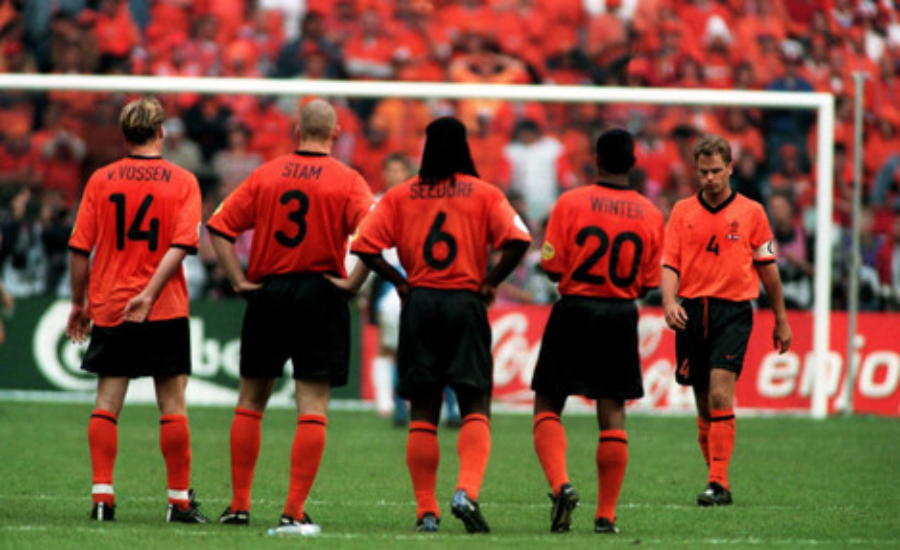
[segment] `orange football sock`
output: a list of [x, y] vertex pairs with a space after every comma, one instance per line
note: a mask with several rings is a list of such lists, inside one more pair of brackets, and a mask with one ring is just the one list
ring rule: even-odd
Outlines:
[[723, 409], [721, 410], [712, 410], [709, 434], [709, 449], [710, 455], [709, 482], [716, 482], [728, 490], [728, 467], [733, 451], [735, 441], [736, 423], [733, 409]]
[[710, 464], [709, 445], [709, 440], [710, 422], [699, 416], [697, 417], [698, 431], [698, 442], [708, 468]]
[[320, 464], [326, 441], [326, 417], [318, 414], [306, 414], [299, 417], [291, 454], [291, 466], [290, 481], [287, 501], [283, 513], [298, 520], [304, 516], [304, 505], [315, 480]]
[[248, 409], [238, 407], [235, 412], [230, 435], [232, 482], [233, 497], [230, 506], [231, 511], [249, 511], [251, 504], [251, 491], [257, 459], [260, 450], [262, 413]]
[[93, 485], [92, 498], [94, 504], [102, 502], [108, 505], [115, 505], [115, 499], [113, 488], [113, 474], [117, 451], [117, 417], [111, 412], [95, 408], [90, 419], [88, 429], [88, 435], [93, 474]]
[[553, 412], [543, 412], [535, 415], [533, 423], [533, 431], [534, 447], [547, 479], [554, 495], [558, 495], [562, 485], [568, 482], [566, 457], [567, 441], [565, 429], [561, 423], [559, 415]]
[[419, 421], [412, 421], [409, 426], [406, 459], [412, 482], [417, 505], [417, 518], [421, 519], [425, 513], [433, 513], [439, 517], [440, 513], [436, 497], [436, 483], [440, 452], [437, 436], [437, 427], [429, 422]]
[[189, 507], [189, 495], [191, 460], [190, 433], [187, 417], [183, 415], [163, 415], [160, 420], [160, 446], [166, 465], [169, 496], [169, 503], [174, 505], [183, 511]]
[[596, 455], [599, 487], [598, 496], [598, 505], [595, 519], [603, 517], [615, 522], [615, 511], [628, 460], [627, 434], [625, 430], [601, 430]]
[[460, 470], [456, 490], [465, 490], [467, 495], [473, 500], [478, 500], [479, 493], [490, 452], [491, 443], [490, 422], [486, 416], [481, 414], [470, 414], [463, 418], [457, 443], [457, 449], [460, 465]]

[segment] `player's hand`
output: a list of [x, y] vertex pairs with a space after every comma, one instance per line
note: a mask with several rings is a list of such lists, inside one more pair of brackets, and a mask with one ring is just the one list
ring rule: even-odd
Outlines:
[[792, 342], [792, 332], [787, 320], [781, 321], [776, 320], [776, 323], [773, 332], [773, 345], [779, 354], [783, 354], [789, 350]]
[[483, 282], [480, 287], [478, 293], [487, 306], [491, 306], [496, 299], [497, 291], [496, 287], [487, 283]]
[[323, 274], [324, 278], [330, 283], [335, 286], [346, 299], [351, 299], [357, 295], [360, 289], [354, 287], [350, 282], [349, 278], [341, 278], [328, 274]]
[[262, 284], [250, 282], [250, 281], [245, 280], [235, 285], [234, 290], [237, 295], [245, 299], [247, 298], [249, 294], [253, 292], [262, 288], [263, 286]]
[[668, 327], [674, 330], [681, 331], [686, 329], [688, 317], [685, 311], [681, 305], [676, 303], [665, 308], [665, 320]]
[[401, 304], [405, 304], [405, 303], [410, 291], [410, 287], [407, 281], [403, 280], [405, 281], [399, 285], [395, 285], [395, 289], [401, 301]]
[[1, 287], [0, 288], [0, 303], [2, 303], [2, 309], [9, 311], [13, 309], [15, 305], [15, 301], [13, 296], [11, 294]]
[[90, 325], [90, 320], [84, 307], [82, 306], [73, 306], [67, 322], [66, 335], [74, 342], [80, 344], [86, 341], [87, 336]]
[[123, 311], [123, 320], [127, 322], [142, 323], [147, 319], [152, 308], [154, 301], [150, 296], [140, 293], [129, 301]]

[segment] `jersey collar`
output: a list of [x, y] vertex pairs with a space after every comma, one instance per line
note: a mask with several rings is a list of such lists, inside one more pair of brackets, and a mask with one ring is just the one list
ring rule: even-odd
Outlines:
[[702, 192], [698, 192], [697, 197], [701, 205], [708, 211], [713, 214], [715, 214], [719, 212], [729, 205], [737, 196], [737, 192], [731, 189], [731, 194], [727, 199], [717, 206], [714, 207], [710, 205], [704, 200], [702, 196]]
[[161, 160], [163, 157], [160, 155], [127, 155], [127, 158], [135, 160]]
[[315, 157], [326, 157], [329, 155], [321, 152], [305, 151], [301, 150], [297, 150], [293, 153], [298, 156]]
[[618, 190], [629, 191], [633, 189], [630, 187], [626, 187], [620, 186], [610, 182], [606, 182], [601, 180], [597, 180], [599, 181], [594, 182], [594, 185], [607, 188]]

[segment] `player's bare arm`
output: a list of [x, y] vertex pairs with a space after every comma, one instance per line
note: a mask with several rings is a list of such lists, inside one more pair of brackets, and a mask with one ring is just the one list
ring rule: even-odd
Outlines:
[[677, 301], [676, 297], [679, 284], [679, 274], [670, 268], [664, 268], [662, 271], [660, 288], [662, 296], [662, 301], [666, 323], [671, 329], [680, 331], [685, 329], [688, 318], [686, 313], [682, 307]]
[[187, 251], [181, 248], [173, 247], [167, 251], [147, 285], [141, 292], [129, 301], [123, 311], [123, 320], [127, 322], [143, 322], [147, 319], [154, 304], [162, 289], [180, 267]]
[[355, 297], [359, 292], [366, 280], [371, 270], [366, 266], [364, 262], [360, 261], [355, 266], [347, 278], [336, 277], [326, 273], [325, 278], [349, 298]]
[[77, 252], [70, 252], [70, 267], [71, 303], [72, 307], [67, 322], [66, 334], [74, 343], [85, 343], [89, 331], [90, 321], [87, 313], [86, 300], [86, 293], [90, 264], [90, 260], [87, 255]]
[[527, 252], [530, 243], [526, 241], [513, 240], [505, 243], [501, 250], [501, 256], [499, 261], [487, 275], [479, 288], [479, 293], [485, 301], [489, 304], [493, 302], [496, 296], [496, 287], [506, 279], [522, 259]]
[[356, 252], [363, 264], [389, 282], [394, 286], [402, 301], [408, 295], [410, 288], [407, 279], [396, 269], [388, 263], [380, 253], [376, 254], [360, 253]]
[[221, 266], [225, 272], [226, 276], [231, 284], [234, 291], [240, 296], [244, 296], [250, 292], [262, 288], [261, 284], [251, 282], [247, 279], [242, 267], [241, 267], [235, 251], [233, 242], [220, 235], [210, 231], [211, 243]]
[[776, 263], [771, 262], [764, 264], [756, 264], [755, 266], [768, 297], [775, 317], [775, 326], [773, 332], [773, 346], [781, 355], [789, 350], [792, 342], [792, 332], [787, 317], [780, 277]]

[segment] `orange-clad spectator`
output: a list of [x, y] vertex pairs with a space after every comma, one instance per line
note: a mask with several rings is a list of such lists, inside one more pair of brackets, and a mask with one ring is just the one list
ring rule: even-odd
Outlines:
[[150, 47], [154, 46], [151, 39], [162, 39], [171, 34], [180, 33], [186, 36], [190, 34], [193, 0], [158, 0], [151, 3], [149, 23], [145, 31]]
[[0, 185], [18, 184], [33, 187], [40, 183], [40, 177], [33, 168], [39, 163], [39, 151], [35, 151], [32, 146], [29, 132], [30, 128], [26, 124], [16, 127], [4, 129], [4, 137], [0, 144]]
[[773, 36], [775, 40], [779, 42], [787, 36], [788, 18], [784, 6], [780, 0], [760, 0], [753, 2], [743, 2], [737, 12], [737, 16], [734, 25], [734, 49], [746, 56], [752, 52], [758, 56], [759, 45], [758, 40], [761, 35], [766, 34]]
[[567, 126], [563, 131], [560, 140], [564, 148], [564, 163], [567, 169], [563, 173], [564, 180], [562, 186], [568, 189], [596, 182], [597, 173], [595, 156], [589, 130], [582, 125]]
[[480, 119], [476, 128], [469, 131], [468, 136], [469, 145], [474, 164], [482, 178], [505, 189], [509, 187], [510, 173], [510, 166], [502, 151], [509, 141], [508, 134], [498, 134], [489, 130], [486, 119]]
[[730, 28], [732, 24], [732, 14], [724, 5], [712, 0], [688, 0], [688, 1], [680, 3], [676, 9], [679, 17], [685, 24], [685, 30], [689, 35], [697, 37], [702, 37], [706, 31], [710, 18], [717, 16], [722, 19], [726, 26]]
[[879, 61], [879, 69], [878, 78], [872, 82], [866, 84], [873, 89], [873, 101], [868, 105], [900, 105], [900, 61], [900, 50], [897, 55], [884, 54]]
[[863, 164], [867, 175], [872, 176], [882, 167], [891, 155], [900, 153], [900, 114], [899, 107], [894, 105], [882, 105], [876, 113], [876, 120], [874, 129], [866, 133], [865, 139], [864, 160]]
[[[468, 53], [459, 57], [450, 64], [449, 75], [451, 81], [460, 83], [503, 84], [525, 83], [529, 79], [523, 62], [499, 52], [495, 45], [487, 43], [484, 37], [471, 33], [466, 39]], [[502, 102], [497, 100], [479, 99], [471, 99], [459, 101], [458, 118], [469, 128], [475, 128], [478, 116], [492, 118]]]
[[784, 66], [780, 46], [780, 41], [776, 34], [766, 29], [760, 29], [760, 34], [757, 35], [756, 39], [758, 47], [750, 50], [741, 52], [744, 58], [751, 66], [757, 82], [764, 84], [769, 82], [781, 75], [784, 71]]
[[218, 27], [218, 20], [212, 15], [202, 15], [195, 19], [191, 38], [184, 46], [186, 57], [199, 65], [202, 76], [222, 76], [222, 48], [217, 41]]
[[[546, 19], [547, 27], [543, 42], [544, 56], [550, 56], [562, 52], [570, 51], [578, 47], [581, 29], [586, 25], [587, 15], [581, 0], [520, 0], [523, 6], [531, 6], [527, 20]], [[534, 23], [526, 23], [530, 25]]]
[[801, 210], [811, 206], [815, 203], [815, 184], [808, 170], [804, 168], [802, 153], [796, 145], [787, 142], [778, 150], [779, 160], [779, 168], [769, 176], [770, 189], [774, 192], [785, 192], [790, 193], [795, 203]]
[[34, 168], [42, 184], [44, 189], [55, 190], [61, 194], [65, 207], [70, 207], [77, 203], [81, 193], [82, 173], [82, 166], [86, 153], [84, 140], [63, 130], [54, 135], [52, 139], [44, 143], [40, 150], [36, 151], [39, 155], [39, 162]]
[[629, 53], [629, 41], [628, 32], [624, 23], [618, 14], [621, 7], [621, 0], [607, 0], [606, 4], [607, 10], [590, 18], [587, 25], [585, 48], [586, 52], [592, 63], [601, 67], [607, 67], [620, 60]]
[[832, 92], [832, 70], [827, 40], [823, 35], [815, 35], [809, 41], [809, 51], [804, 62], [803, 72], [813, 86], [814, 90], [818, 92]]
[[348, 39], [344, 45], [344, 67], [348, 76], [353, 79], [361, 80], [376, 79], [390, 79], [394, 72], [392, 63], [395, 45], [392, 35], [389, 31], [390, 26], [373, 7], [363, 11], [360, 18], [360, 31]]
[[872, 59], [868, 55], [866, 51], [866, 34], [862, 27], [853, 27], [846, 33], [845, 48], [845, 71], [851, 74], [858, 72], [864, 73], [870, 82], [876, 81], [879, 74], [878, 64]]
[[412, 3], [409, 11], [398, 30], [395, 39], [396, 47], [393, 53], [396, 75], [399, 80], [410, 81], [446, 81], [446, 68], [452, 53], [452, 42], [445, 28], [432, 20], [432, 5], [425, 0], [417, 0]]
[[705, 86], [716, 89], [728, 89], [733, 88], [734, 74], [734, 59], [732, 53], [732, 47], [733, 37], [726, 24], [720, 17], [714, 16], [709, 19], [705, 35], [706, 50], [705, 50], [703, 71]]
[[661, 37], [659, 49], [655, 53], [655, 59], [651, 66], [649, 77], [650, 84], [656, 86], [672, 86], [677, 84], [679, 64], [688, 43], [684, 38], [683, 28], [681, 22], [675, 19], [667, 19], [662, 22], [659, 30]]
[[712, 126], [712, 131], [727, 140], [732, 148], [733, 156], [737, 157], [745, 151], [752, 155], [757, 162], [763, 162], [765, 158], [765, 150], [763, 137], [759, 129], [752, 125], [746, 110], [742, 108], [728, 108], [720, 111], [719, 116]]
[[326, 7], [309, 8], [310, 13], [316, 12], [324, 14], [324, 36], [331, 42], [340, 47], [348, 40], [360, 31], [359, 13], [356, 6], [357, 0], [334, 0], [332, 6]]
[[483, 32], [492, 28], [493, 12], [485, 5], [483, 0], [460, 0], [456, 2], [452, 2], [439, 10], [436, 18], [445, 29], [451, 39], [456, 43], [460, 43], [465, 35], [472, 32]]
[[788, 33], [795, 36], [801, 36], [806, 34], [809, 30], [815, 12], [825, 10], [830, 3], [830, 0], [791, 0], [784, 3], [785, 8], [788, 18]]
[[[191, 57], [187, 47], [188, 39], [186, 35], [179, 33], [173, 33], [157, 41], [155, 48], [155, 54], [149, 69], [151, 75], [161, 77], [192, 77], [203, 76], [203, 68], [198, 60]], [[175, 95], [175, 102], [182, 111], [188, 109], [198, 101], [200, 95], [193, 93], [180, 93]]]
[[281, 12], [277, 10], [265, 10], [255, 7], [247, 19], [238, 30], [237, 39], [249, 43], [253, 46], [255, 58], [255, 65], [258, 72], [266, 75], [271, 74], [284, 41], [283, 26]]
[[415, 158], [420, 154], [424, 143], [424, 130], [434, 117], [432, 111], [425, 101], [409, 99], [388, 97], [379, 101], [373, 112], [372, 117], [377, 117], [384, 125], [389, 135], [396, 141], [398, 150], [408, 157]]
[[250, 149], [260, 154], [264, 161], [268, 161], [280, 155], [292, 152], [296, 143], [296, 139], [293, 135], [293, 126], [291, 118], [280, 109], [276, 100], [271, 97], [261, 97], [258, 102], [258, 108], [244, 117], [244, 121], [251, 130]]
[[[760, 82], [757, 77], [752, 64], [742, 58], [736, 65], [734, 79], [734, 88], [737, 90], [756, 90], [762, 87]], [[753, 116], [754, 119], [759, 117]]]
[[239, 29], [245, 20], [248, 1], [244, 0], [196, 0], [194, 6], [194, 12], [203, 16], [209, 16], [215, 18], [218, 24], [215, 39], [221, 46], [227, 44], [235, 38]]
[[94, 32], [100, 57], [100, 71], [105, 72], [114, 65], [127, 62], [134, 48], [139, 44], [140, 38], [139, 30], [131, 15], [127, 0], [101, 0], [94, 22]]
[[643, 0], [638, 2], [636, 7], [631, 25], [632, 30], [635, 36], [635, 46], [644, 54], [658, 50], [659, 45], [659, 30], [662, 20], [664, 12], [663, 6], [668, 4], [668, 0]]
[[826, 13], [830, 22], [830, 26], [837, 35], [843, 37], [847, 37], [854, 27], [855, 17], [854, 0], [831, 0]]
[[563, 188], [563, 184], [568, 178], [564, 177], [566, 169], [563, 145], [554, 137], [545, 134], [534, 121], [523, 120], [516, 126], [511, 141], [503, 150], [503, 154], [510, 166], [509, 188], [520, 192], [524, 196], [526, 205], [526, 217], [531, 220], [542, 220], [549, 212]]
[[[315, 78], [337, 78], [342, 75], [341, 50], [338, 44], [330, 40], [326, 35], [325, 19], [323, 15], [316, 11], [308, 11], [300, 21], [299, 35], [282, 46], [278, 54], [274, 69], [270, 71], [271, 75], [280, 78], [290, 78], [302, 75], [307, 78], [313, 78], [308, 73], [316, 74]], [[315, 63], [326, 62], [321, 72], [318, 66], [311, 70], [307, 66], [314, 61], [310, 61], [310, 56], [317, 56]], [[317, 76], [320, 71], [323, 76]]]
[[233, 122], [228, 125], [227, 136], [227, 148], [217, 153], [212, 162], [212, 168], [219, 181], [218, 196], [223, 199], [227, 197], [258, 167], [263, 163], [263, 157], [249, 148], [251, 131], [247, 126], [239, 122]]
[[664, 189], [670, 184], [669, 175], [669, 167], [674, 162], [680, 162], [679, 158], [671, 159], [672, 150], [667, 145], [667, 141], [661, 129], [659, 117], [659, 108], [653, 116], [649, 116], [643, 119], [643, 125], [635, 149], [637, 160], [636, 166], [644, 170], [648, 182], [652, 182]]
[[548, 104], [541, 102], [520, 102], [504, 102], [499, 105], [493, 116], [489, 121], [489, 131], [496, 135], [511, 136], [520, 122], [524, 120], [531, 120], [541, 128], [555, 128], [559, 124], [552, 124], [548, 115]]
[[385, 185], [382, 168], [384, 158], [391, 153], [398, 150], [398, 145], [388, 131], [388, 127], [383, 119], [373, 115], [366, 125], [362, 140], [357, 140], [351, 164], [363, 177], [369, 185], [372, 194], [378, 194], [385, 191]]

